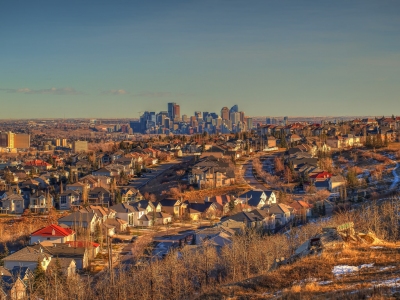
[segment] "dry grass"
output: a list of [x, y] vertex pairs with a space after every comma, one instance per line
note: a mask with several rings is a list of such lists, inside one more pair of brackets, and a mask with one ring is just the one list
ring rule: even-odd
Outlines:
[[[229, 287], [231, 291], [234, 290], [238, 299], [261, 299], [276, 298], [277, 295], [281, 295], [280, 299], [358, 299], [367, 297], [371, 299], [387, 299], [390, 288], [384, 286], [378, 287], [377, 282], [397, 277], [400, 270], [400, 264], [398, 260], [400, 251], [396, 244], [386, 244], [380, 248], [371, 248], [371, 245], [350, 245], [339, 252], [335, 251], [326, 252], [319, 256], [306, 257], [290, 265], [283, 266], [265, 275], [241, 282]], [[335, 276], [332, 272], [334, 266], [341, 265], [357, 266], [374, 263], [372, 268], [363, 268], [356, 272], [343, 276]]]

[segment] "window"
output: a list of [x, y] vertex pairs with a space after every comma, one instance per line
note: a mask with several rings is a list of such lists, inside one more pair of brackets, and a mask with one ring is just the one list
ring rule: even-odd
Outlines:
[[67, 200], [66, 198], [68, 197], [65, 196], [61, 196], [60, 202], [62, 203], [60, 204], [66, 204]]

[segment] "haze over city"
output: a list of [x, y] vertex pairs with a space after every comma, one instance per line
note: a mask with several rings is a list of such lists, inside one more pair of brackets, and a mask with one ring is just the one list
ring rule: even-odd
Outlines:
[[137, 118], [140, 111], [162, 111], [170, 101], [180, 103], [182, 114], [193, 115], [194, 111], [220, 111], [221, 107], [238, 104], [247, 116], [286, 116], [365, 115], [374, 116], [391, 115], [394, 106], [398, 105], [400, 65], [400, 3], [396, 1], [337, 1], [333, 2], [299, 1], [207, 1], [112, 1], [5, 1], [0, 10], [0, 33], [2, 38], [0, 83], [0, 118], [79, 118]]

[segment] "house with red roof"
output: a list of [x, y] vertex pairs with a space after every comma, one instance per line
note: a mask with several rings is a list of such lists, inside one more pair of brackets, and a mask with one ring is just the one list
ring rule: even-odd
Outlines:
[[51, 225], [42, 228], [30, 234], [30, 245], [40, 243], [44, 241], [50, 241], [53, 243], [65, 243], [69, 241], [74, 241], [75, 239], [75, 231], [72, 230], [68, 228], [64, 228], [59, 226], [55, 224], [51, 224]]
[[328, 172], [324, 171], [309, 176], [309, 177], [312, 182], [319, 181], [324, 181], [332, 177], [332, 174]]
[[53, 165], [42, 160], [36, 159], [35, 160], [27, 161], [26, 161], [25, 165], [28, 166], [36, 167], [43, 170], [47, 170], [52, 169]]

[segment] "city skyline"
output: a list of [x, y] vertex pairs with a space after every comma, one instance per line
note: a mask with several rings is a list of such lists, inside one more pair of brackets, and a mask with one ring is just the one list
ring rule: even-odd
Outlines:
[[2, 5], [0, 33], [3, 39], [0, 80], [0, 119], [39, 118], [137, 118], [139, 112], [161, 110], [170, 102], [180, 103], [180, 115], [192, 115], [196, 110], [220, 112], [221, 107], [238, 104], [248, 116], [258, 116], [391, 115], [400, 95], [398, 80], [400, 73], [399, 3], [391, 1], [362, 1], [323, 3], [290, 1], [284, 2], [248, 1], [204, 1], [196, 3], [177, 1], [143, 3], [136, 1], [113, 3], [94, 1], [59, 3], [47, 1], [32, 2], [23, 0], [24, 10], [18, 9], [21, 3], [9, 2]]

